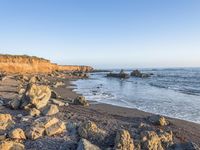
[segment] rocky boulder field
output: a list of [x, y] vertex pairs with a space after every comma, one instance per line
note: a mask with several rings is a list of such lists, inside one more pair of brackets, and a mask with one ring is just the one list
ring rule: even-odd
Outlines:
[[200, 126], [197, 124], [181, 121], [189, 125], [186, 127], [182, 125], [178, 126], [182, 122], [161, 116], [123, 108], [119, 108], [112, 106], [101, 107], [102, 105], [87, 101], [84, 97], [73, 92], [69, 87], [70, 85], [69, 80], [83, 78], [88, 78], [87, 74], [80, 72], [72, 72], [72, 73], [61, 71], [63, 72], [55, 72], [48, 74], [22, 75], [11, 75], [1, 74], [0, 80], [0, 150], [22, 150], [26, 149], [31, 150], [100, 150], [166, 150], [198, 150], [200, 143]]

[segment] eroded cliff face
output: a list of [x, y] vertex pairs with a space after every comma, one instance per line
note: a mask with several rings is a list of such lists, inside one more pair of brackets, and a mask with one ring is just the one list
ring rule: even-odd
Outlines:
[[50, 61], [45, 59], [32, 56], [27, 56], [23, 55], [18, 56], [14, 55], [0, 55], [0, 72], [13, 73], [51, 73], [51, 72], [56, 70], [61, 71], [91, 71], [93, 68], [89, 66], [72, 66], [70, 65], [62, 66], [55, 64], [51, 63]]

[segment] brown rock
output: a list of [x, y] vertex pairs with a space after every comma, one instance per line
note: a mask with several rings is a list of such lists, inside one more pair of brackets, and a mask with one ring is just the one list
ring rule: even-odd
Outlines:
[[79, 96], [75, 99], [74, 100], [74, 104], [77, 105], [89, 106], [89, 104], [87, 100], [86, 100], [84, 96]]
[[24, 107], [30, 104], [34, 106], [38, 109], [42, 108], [46, 106], [51, 96], [51, 91], [48, 86], [37, 85], [33, 84], [29, 84], [29, 85], [22, 99], [22, 103], [21, 107]]
[[53, 115], [59, 112], [59, 110], [57, 106], [53, 104], [50, 105], [45, 107], [43, 111], [42, 112], [43, 115], [49, 115], [47, 116]]
[[44, 132], [44, 130], [45, 130], [43, 126], [36, 125], [31, 127], [26, 131], [26, 135], [29, 139], [34, 140], [35, 140], [43, 136]]
[[50, 136], [62, 133], [66, 130], [66, 126], [65, 126], [64, 122], [60, 121], [56, 123], [45, 129], [46, 135]]
[[12, 117], [10, 114], [0, 114], [0, 130], [5, 130], [10, 127], [10, 126], [14, 124], [14, 120], [13, 122]]
[[25, 148], [23, 144], [12, 141], [4, 141], [0, 143], [0, 150], [25, 150]]
[[105, 138], [106, 132], [103, 130], [98, 128], [96, 124], [95, 123], [91, 121], [86, 121], [88, 122], [84, 122], [83, 124], [79, 126], [78, 131], [79, 135], [83, 138], [90, 139], [94, 139], [103, 140]]
[[19, 128], [17, 128], [13, 130], [9, 133], [9, 137], [13, 139], [22, 140], [26, 139], [26, 137], [23, 130]]
[[34, 76], [30, 78], [29, 83], [36, 83], [37, 82], [37, 78]]
[[122, 130], [118, 131], [116, 136], [115, 143], [115, 149], [120, 150], [134, 150], [134, 147], [133, 140], [130, 135], [130, 133], [126, 130]]

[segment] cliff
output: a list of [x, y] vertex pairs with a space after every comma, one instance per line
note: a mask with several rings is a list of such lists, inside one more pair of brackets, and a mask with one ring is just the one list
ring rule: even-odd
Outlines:
[[18, 55], [0, 55], [0, 72], [13, 73], [51, 73], [51, 72], [56, 70], [61, 71], [86, 71], [88, 72], [93, 70], [93, 68], [89, 66], [77, 66], [67, 65], [63, 66], [52, 63], [48, 60], [42, 58], [34, 57], [36, 56]]

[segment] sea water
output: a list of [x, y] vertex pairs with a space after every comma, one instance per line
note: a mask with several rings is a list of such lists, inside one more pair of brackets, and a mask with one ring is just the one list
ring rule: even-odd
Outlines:
[[[95, 101], [101, 103], [111, 104], [123, 107], [136, 108], [148, 112], [164, 115], [171, 117], [190, 121], [200, 123], [200, 68], [169, 68], [167, 69], [141, 69], [142, 72], [147, 73], [153, 73], [152, 77], [146, 78], [141, 78], [131, 77], [127, 79], [121, 79], [109, 77], [106, 77], [107, 72], [99, 72], [90, 74], [90, 78], [86, 79], [81, 79], [73, 82], [76, 86], [75, 91], [85, 96], [89, 100]], [[125, 70], [125, 72], [130, 73], [132, 70]], [[112, 70], [115, 72], [119, 72], [119, 70]]]

